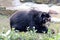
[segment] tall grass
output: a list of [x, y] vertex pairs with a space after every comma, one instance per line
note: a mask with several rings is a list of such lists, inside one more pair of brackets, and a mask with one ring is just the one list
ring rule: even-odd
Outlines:
[[49, 29], [47, 34], [43, 33], [44, 34], [36, 33], [34, 29], [32, 32], [32, 30], [25, 32], [20, 32], [16, 31], [15, 33], [14, 28], [11, 32], [11, 30], [9, 30], [5, 33], [0, 33], [0, 40], [60, 40], [60, 33], [54, 34], [51, 33], [51, 29], [50, 31]]

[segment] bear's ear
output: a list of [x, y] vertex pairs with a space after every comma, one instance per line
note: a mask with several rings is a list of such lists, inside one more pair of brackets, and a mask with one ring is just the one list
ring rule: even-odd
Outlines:
[[46, 13], [44, 12], [42, 12], [41, 17], [45, 17]]

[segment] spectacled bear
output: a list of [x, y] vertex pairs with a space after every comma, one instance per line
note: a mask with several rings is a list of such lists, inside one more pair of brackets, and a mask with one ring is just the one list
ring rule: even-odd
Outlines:
[[14, 28], [16, 29], [14, 30], [19, 30], [20, 32], [24, 31], [25, 33], [27, 31], [27, 27], [29, 27], [31, 30], [33, 27], [34, 26], [37, 31], [35, 32], [39, 33], [43, 33], [43, 32], [47, 33], [48, 29], [45, 24], [50, 21], [50, 17], [49, 13], [44, 12], [35, 10], [31, 10], [29, 11], [25, 10], [23, 11], [18, 11], [13, 14], [10, 18], [10, 25], [11, 29]]

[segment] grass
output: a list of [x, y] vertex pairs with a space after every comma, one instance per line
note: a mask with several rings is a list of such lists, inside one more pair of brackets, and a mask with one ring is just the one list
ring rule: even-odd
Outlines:
[[0, 32], [5, 31], [6, 32], [9, 28], [9, 16], [4, 15], [0, 15]]
[[31, 31], [32, 30], [25, 32], [17, 32], [19, 31], [15, 32], [14, 30], [14, 28], [12, 31], [8, 30], [8, 32], [0, 34], [0, 40], [60, 40], [60, 33], [55, 34], [55, 35], [50, 33], [50, 32], [49, 30], [47, 34], [45, 34], [35, 33], [35, 30]]

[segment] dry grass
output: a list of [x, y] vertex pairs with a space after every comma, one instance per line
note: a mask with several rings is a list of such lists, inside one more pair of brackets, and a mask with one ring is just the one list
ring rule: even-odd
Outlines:
[[0, 15], [0, 32], [5, 31], [7, 31], [9, 28], [9, 17], [5, 15]]

